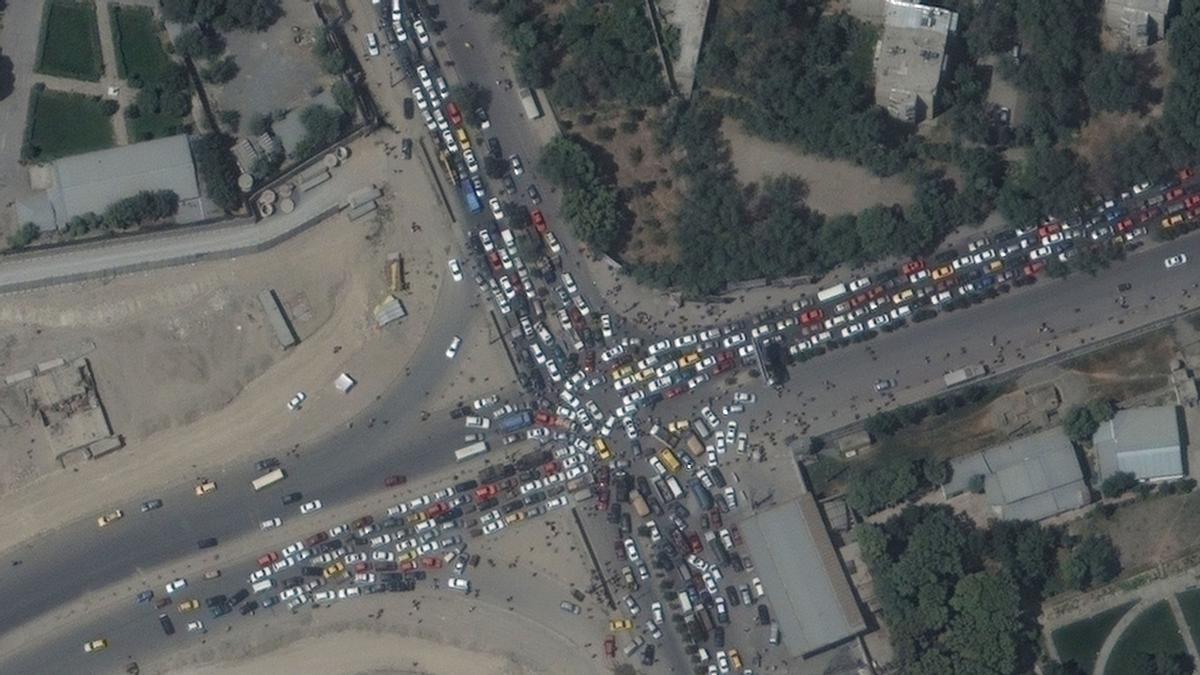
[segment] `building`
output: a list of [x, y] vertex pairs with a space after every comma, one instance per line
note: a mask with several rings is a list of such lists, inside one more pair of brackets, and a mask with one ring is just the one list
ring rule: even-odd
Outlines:
[[1087, 505], [1092, 500], [1075, 449], [1060, 426], [1012, 441], [972, 454], [951, 460], [951, 478], [943, 487], [943, 494], [948, 498], [968, 490], [976, 476], [982, 476], [988, 504], [997, 518], [1013, 520], [1040, 520]]
[[1163, 38], [1165, 34], [1167, 16], [1170, 8], [1171, 0], [1104, 0], [1104, 27], [1115, 34], [1123, 46], [1129, 49], [1142, 49]]
[[1120, 410], [1111, 420], [1102, 423], [1093, 437], [1093, 446], [1098, 456], [1100, 478], [1104, 479], [1118, 472], [1133, 473], [1139, 480], [1154, 481], [1178, 479], [1185, 475], [1182, 443], [1177, 410], [1173, 405]]
[[886, 0], [883, 5], [883, 31], [875, 53], [875, 102], [886, 109], [892, 116], [903, 121], [915, 123], [933, 117], [942, 76], [947, 67], [946, 48], [948, 38], [956, 30], [958, 15], [953, 11], [900, 0]]
[[868, 626], [812, 494], [804, 493], [796, 499], [756, 514], [741, 523], [740, 527], [751, 557], [755, 562], [755, 574], [760, 577], [770, 599], [774, 619], [779, 625], [782, 644], [792, 656], [805, 657], [841, 643], [865, 632]]
[[180, 204], [176, 222], [194, 222], [205, 218], [205, 207], [201, 198], [195, 167], [187, 134], [174, 136], [62, 158], [37, 169], [39, 176], [44, 176], [43, 190], [16, 203], [18, 222], [34, 222], [43, 232], [62, 229], [72, 218], [89, 213], [102, 214], [112, 203], [144, 191], [171, 190], [179, 196]]

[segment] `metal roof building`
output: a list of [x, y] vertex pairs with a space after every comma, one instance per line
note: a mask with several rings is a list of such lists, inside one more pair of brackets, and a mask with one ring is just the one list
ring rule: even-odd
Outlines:
[[1114, 32], [1125, 47], [1132, 49], [1141, 49], [1164, 37], [1167, 17], [1170, 11], [1171, 0], [1105, 0], [1104, 5], [1104, 26]]
[[1128, 472], [1143, 480], [1171, 480], [1184, 476], [1183, 451], [1177, 409], [1173, 406], [1159, 406], [1120, 410], [1111, 421], [1103, 422], [1093, 437], [1093, 446], [1098, 454], [1100, 478], [1106, 478], [1117, 472]]
[[807, 656], [867, 631], [866, 622], [826, 528], [818, 506], [811, 494], [806, 493], [793, 500], [759, 513], [742, 522], [740, 527], [755, 565], [755, 573], [761, 578], [768, 595], [774, 619], [779, 625], [782, 643], [793, 656]]
[[875, 52], [875, 102], [886, 109], [895, 118], [909, 122], [918, 122], [933, 115], [942, 75], [947, 66], [946, 47], [949, 36], [956, 30], [958, 14], [949, 10], [901, 0], [886, 0], [883, 5], [883, 31]]
[[180, 211], [176, 222], [190, 222], [204, 217], [195, 168], [187, 134], [174, 136], [62, 158], [46, 165], [49, 183], [45, 191], [17, 203], [18, 218], [22, 222], [34, 222], [44, 231], [62, 228], [71, 218], [88, 213], [101, 214], [112, 203], [143, 191], [168, 190], [175, 192], [180, 200]]
[[973, 476], [983, 475], [988, 504], [995, 515], [1003, 519], [1039, 520], [1087, 505], [1091, 500], [1090, 492], [1084, 480], [1081, 466], [1073, 446], [1060, 426], [1011, 441], [974, 454], [954, 459], [951, 463], [952, 477], [942, 488], [947, 497], [966, 491]]

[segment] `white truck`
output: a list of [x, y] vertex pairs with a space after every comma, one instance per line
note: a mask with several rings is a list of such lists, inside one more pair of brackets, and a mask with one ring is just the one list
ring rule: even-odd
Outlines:
[[842, 283], [818, 291], [817, 296], [818, 301], [822, 302], [826, 302], [847, 294], [849, 290], [846, 284]]
[[527, 117], [531, 120], [539, 118], [543, 115], [535, 94], [531, 88], [522, 88], [518, 90], [518, 94]]
[[952, 387], [983, 376], [988, 373], [988, 367], [984, 364], [973, 364], [945, 374], [944, 379], [946, 387]]

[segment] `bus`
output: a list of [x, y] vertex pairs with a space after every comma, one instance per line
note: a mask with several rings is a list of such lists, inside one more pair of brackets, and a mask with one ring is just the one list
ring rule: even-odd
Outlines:
[[251, 484], [255, 491], [259, 491], [284, 479], [286, 475], [284, 471], [278, 468], [253, 480]]
[[684, 494], [684, 492], [678, 480], [674, 475], [668, 475], [664, 481], [671, 495], [673, 501], [682, 498]]
[[486, 442], [477, 442], [460, 449], [455, 452], [456, 461], [464, 461], [472, 458], [487, 452], [489, 448]]

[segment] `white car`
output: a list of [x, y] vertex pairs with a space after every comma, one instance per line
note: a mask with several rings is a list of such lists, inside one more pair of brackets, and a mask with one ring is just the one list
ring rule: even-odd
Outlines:
[[183, 578], [179, 578], [165, 585], [166, 593], [171, 594], [177, 591], [181, 590], [187, 586], [187, 581]]
[[460, 577], [452, 577], [447, 580], [447, 588], [465, 593], [470, 592], [470, 584], [468, 580]]
[[260, 522], [260, 530], [266, 530], [281, 526], [281, 518], [277, 517], [269, 519]]
[[359, 596], [361, 594], [361, 590], [357, 587], [353, 587], [342, 588], [337, 591], [337, 595], [338, 599], [345, 599]]
[[569, 295], [575, 295], [579, 293], [579, 289], [572, 275], [565, 271], [561, 276], [564, 287]]
[[494, 196], [488, 199], [489, 206], [494, 219], [498, 222], [504, 218], [504, 212], [499, 199]]
[[475, 176], [479, 171], [479, 165], [473, 151], [470, 149], [465, 149], [462, 154], [465, 163], [470, 174]]
[[452, 339], [450, 344], [446, 350], [445, 354], [447, 359], [453, 359], [457, 354], [462, 342], [460, 336], [454, 336]]
[[430, 38], [423, 24], [422, 20], [418, 19], [413, 21], [413, 29], [420, 44], [425, 45], [429, 44]]
[[1165, 268], [1170, 269], [1183, 265], [1187, 263], [1187, 256], [1184, 254], [1179, 254], [1165, 259], [1164, 264]]
[[313, 500], [304, 504], [300, 508], [300, 514], [307, 514], [321, 509], [323, 505], [320, 500]]
[[512, 168], [514, 176], [519, 176], [523, 174], [523, 165], [519, 156], [515, 154], [510, 157], [510, 161]]
[[738, 403], [751, 404], [756, 401], [756, 395], [752, 393], [736, 392], [734, 395], [734, 401]]
[[463, 277], [463, 274], [461, 266], [459, 262], [455, 257], [448, 260], [448, 266], [453, 280], [457, 282], [462, 281]]
[[613, 337], [613, 331], [611, 318], [609, 314], [604, 314], [600, 316], [603, 337], [607, 339]]
[[196, 620], [187, 623], [187, 628], [188, 632], [193, 632], [206, 633], [205, 627], [202, 621]]
[[380, 52], [377, 38], [374, 32], [367, 32], [365, 38], [367, 51], [369, 56], [378, 56]]
[[433, 92], [433, 82], [427, 68], [424, 64], [416, 66], [416, 72], [423, 88], [429, 92]]
[[633, 539], [624, 539], [624, 546], [628, 559], [632, 562], [639, 561], [640, 557], [636, 544]]
[[300, 409], [307, 397], [303, 390], [295, 394], [289, 401], [287, 406], [288, 410], [293, 411]]

